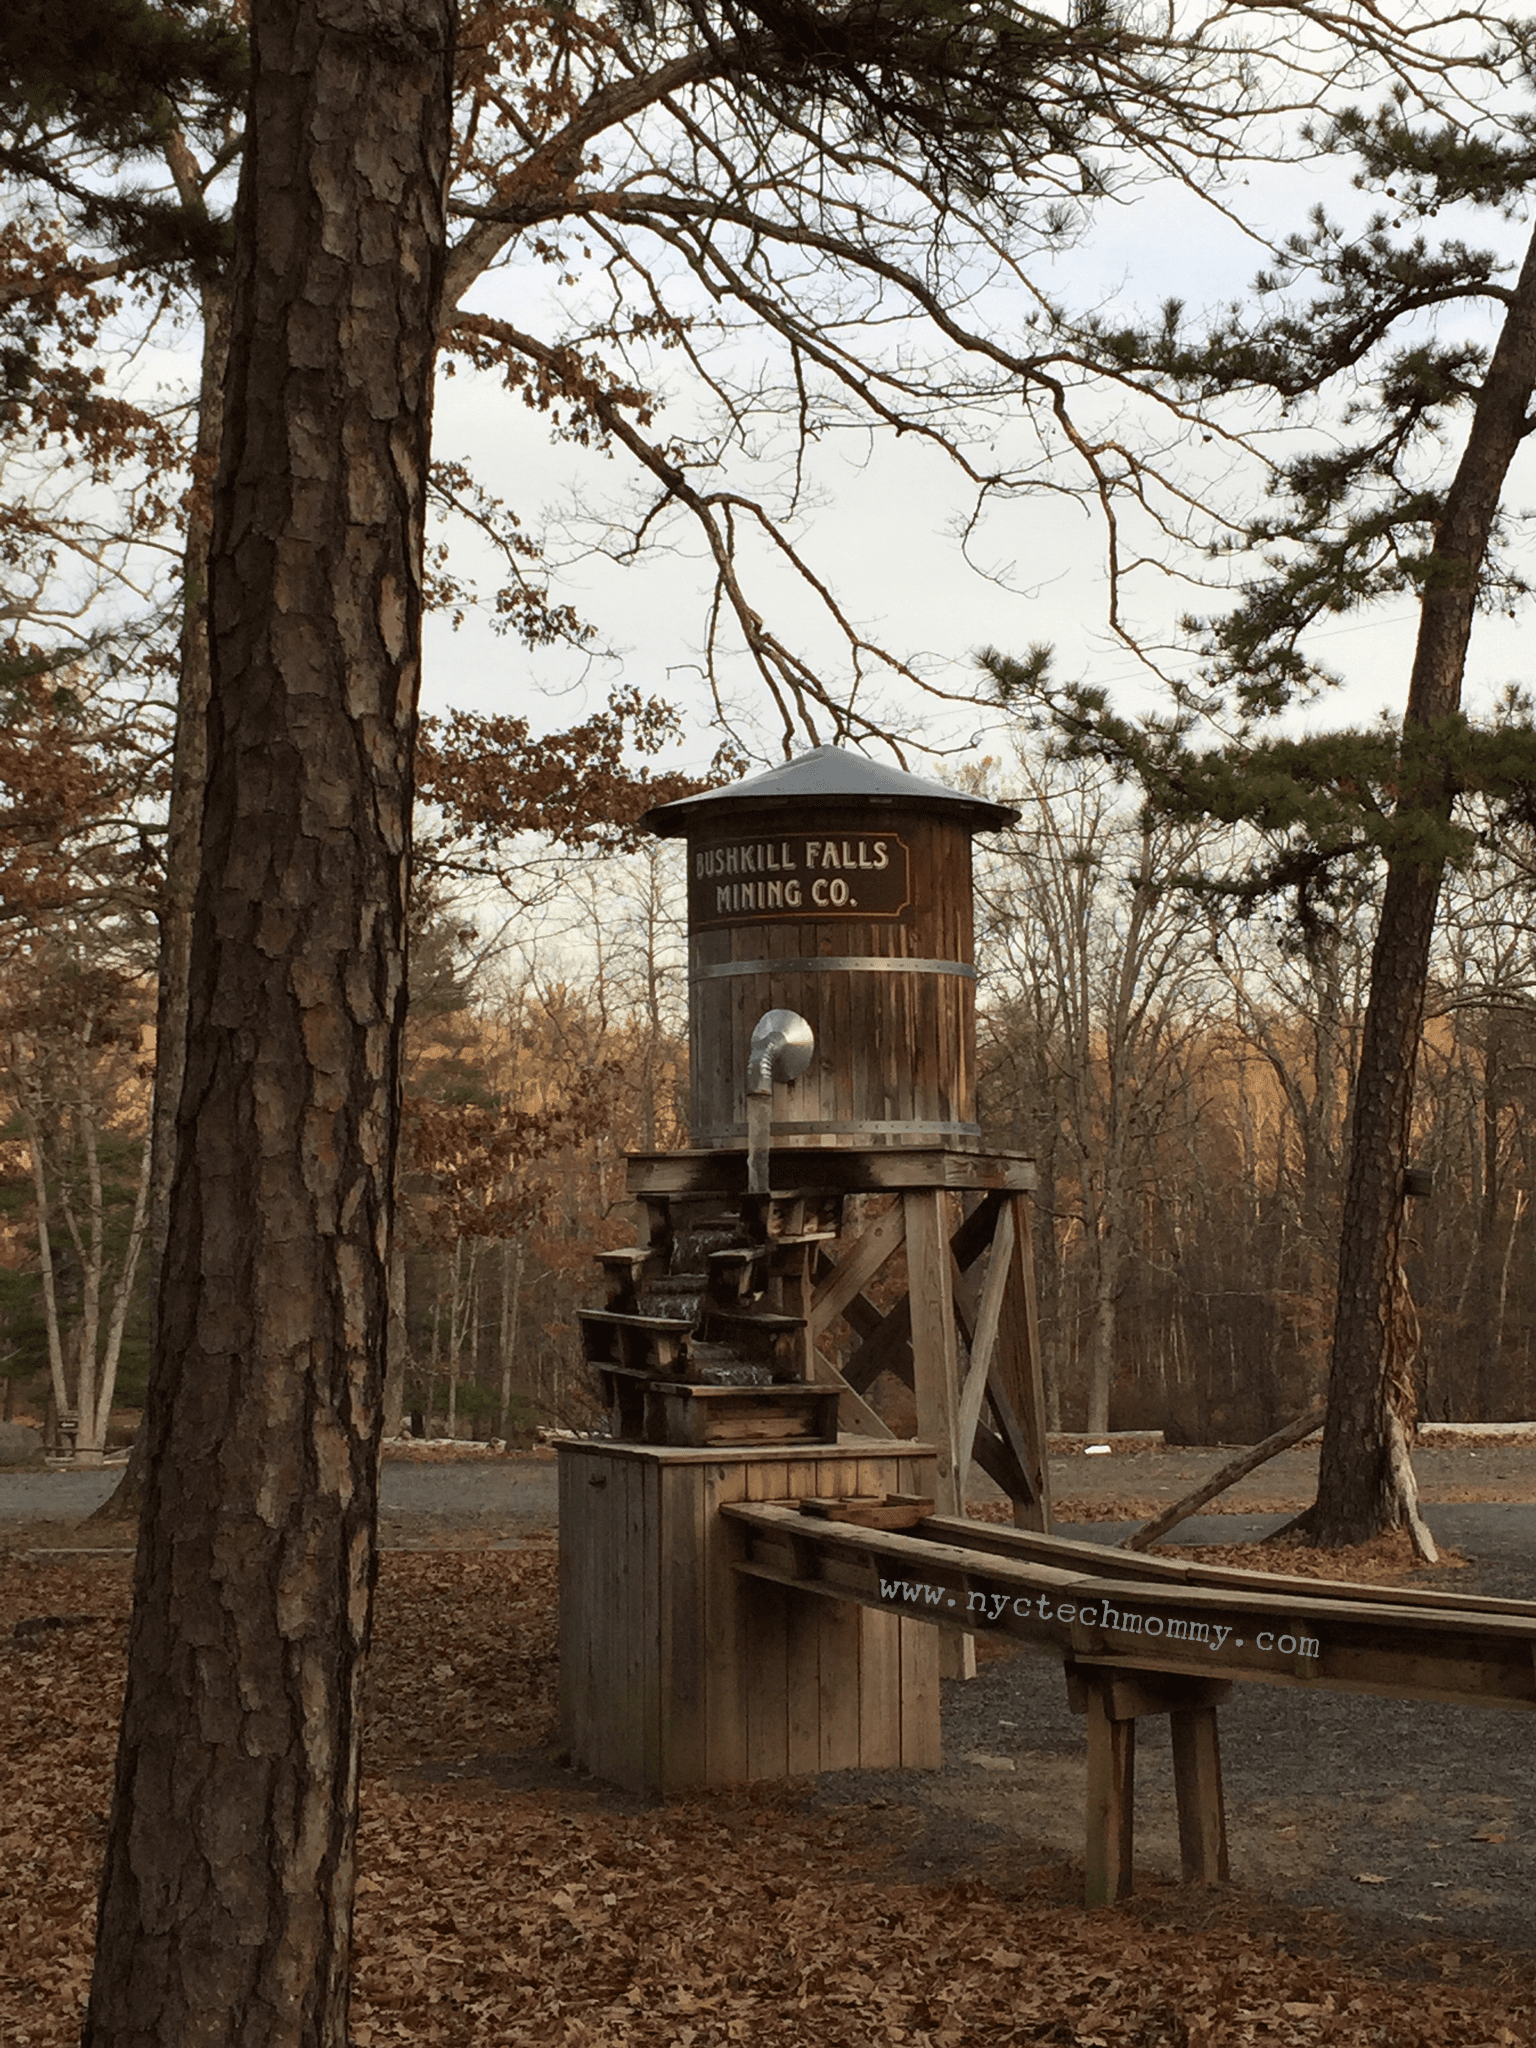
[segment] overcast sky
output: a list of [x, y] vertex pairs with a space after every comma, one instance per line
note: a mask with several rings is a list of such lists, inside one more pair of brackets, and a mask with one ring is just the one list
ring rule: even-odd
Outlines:
[[[807, 553], [869, 635], [953, 688], [966, 688], [973, 650], [989, 642], [1009, 651], [1043, 639], [1056, 645], [1060, 672], [1108, 684], [1127, 704], [1153, 701], [1144, 671], [1107, 630], [1103, 531], [1094, 512], [1057, 495], [1017, 501], [991, 518], [978, 551], [1000, 583], [967, 569], [950, 529], [967, 502], [951, 466], [914, 441], [844, 434], [816, 452], [817, 509], [796, 529]], [[533, 655], [473, 618], [455, 634], [439, 619], [429, 627], [426, 706], [516, 710], [542, 728], [562, 726], [602, 700], [617, 677], [672, 698], [691, 712], [691, 757], [706, 760], [718, 737], [708, 729], [698, 667], [708, 573], [697, 544], [685, 533], [685, 550], [624, 571], [591, 561], [562, 578], [562, 594], [573, 596], [622, 660], [582, 664], [565, 653]], [[1084, 242], [1051, 265], [1050, 286], [1065, 303], [1152, 310], [1171, 295], [1185, 300], [1192, 320], [1247, 292], [1263, 251], [1184, 190], [1167, 185], [1105, 207]], [[486, 485], [531, 516], [577, 486], [590, 503], [624, 484], [626, 462], [552, 444], [540, 418], [485, 380], [461, 375], [441, 382], [435, 423], [438, 454], [470, 457]], [[1320, 631], [1313, 651], [1347, 675], [1348, 690], [1325, 700], [1308, 721], [1363, 720], [1400, 709], [1413, 642], [1414, 605], [1405, 598]], [[1312, 170], [1261, 173], [1231, 196], [1249, 218], [1277, 235], [1305, 225], [1307, 210], [1322, 199], [1336, 216], [1358, 222], [1381, 202], [1350, 190], [1348, 164], [1336, 159]], [[886, 699], [893, 721], [949, 747], [1001, 745], [996, 713], [919, 703], [910, 691], [892, 690]], [[1504, 682], [1524, 677], [1523, 622], [1480, 621], [1469, 670], [1469, 702], [1486, 701]], [[813, 628], [812, 609], [786, 579], [767, 579], [772, 604], [759, 606], [788, 641], [837, 653]], [[1202, 603], [1198, 593], [1154, 574], [1141, 577], [1133, 602], [1139, 624], [1154, 630]], [[1464, 220], [1442, 219], [1429, 230], [1517, 250], [1523, 231], [1469, 212]], [[527, 286], [511, 277], [486, 279], [473, 303], [494, 309], [500, 295]], [[760, 696], [744, 663], [735, 672], [738, 702], [749, 718]], [[1536, 498], [1526, 464], [1508, 498], [1522, 507]], [[771, 724], [759, 726], [765, 759], [778, 747]]]

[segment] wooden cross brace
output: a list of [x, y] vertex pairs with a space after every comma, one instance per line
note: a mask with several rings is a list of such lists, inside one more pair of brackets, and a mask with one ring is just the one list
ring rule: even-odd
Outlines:
[[[907, 1190], [844, 1249], [836, 1262], [821, 1252], [815, 1262], [807, 1314], [807, 1374], [844, 1391], [843, 1423], [887, 1438], [891, 1433], [864, 1398], [882, 1372], [891, 1371], [915, 1392], [920, 1436], [938, 1448], [941, 1511], [961, 1514], [973, 1459], [1013, 1501], [1020, 1524], [1049, 1531], [1043, 1400], [1027, 1200], [1012, 1190], [990, 1190], [951, 1233], [942, 1189]], [[868, 1290], [898, 1250], [906, 1247], [908, 1289], [891, 1308], [879, 1307]], [[823, 1356], [816, 1341], [840, 1318], [861, 1340], [841, 1373]], [[967, 1350], [962, 1380], [960, 1340]]]

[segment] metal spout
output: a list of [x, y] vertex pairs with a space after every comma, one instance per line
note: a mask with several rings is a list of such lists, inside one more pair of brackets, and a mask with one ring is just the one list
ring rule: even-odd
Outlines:
[[775, 1009], [763, 1014], [754, 1028], [749, 1046], [746, 1083], [748, 1144], [748, 1192], [767, 1193], [774, 1083], [795, 1081], [809, 1066], [815, 1047], [813, 1030], [800, 1014], [786, 1009]]

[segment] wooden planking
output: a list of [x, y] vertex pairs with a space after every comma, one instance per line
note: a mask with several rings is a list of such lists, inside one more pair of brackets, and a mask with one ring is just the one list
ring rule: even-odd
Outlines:
[[[938, 1753], [932, 1631], [909, 1626], [904, 1647], [900, 1620], [846, 1601], [809, 1598], [791, 1583], [750, 1583], [732, 1568], [746, 1551], [746, 1530], [720, 1511], [722, 1503], [907, 1490], [931, 1481], [933, 1459], [914, 1446], [890, 1456], [872, 1439], [835, 1449], [707, 1451], [621, 1444], [576, 1444], [561, 1447], [562, 1729], [574, 1757], [594, 1773], [634, 1788], [666, 1791], [859, 1765], [897, 1767], [906, 1750], [930, 1762]], [[933, 1727], [922, 1727], [926, 1686]]]
[[862, 1608], [857, 1609], [861, 1624], [858, 1702], [858, 1763], [865, 1768], [893, 1768], [903, 1763], [901, 1628], [899, 1617]]
[[656, 1785], [667, 1791], [708, 1783], [708, 1660], [706, 1652], [707, 1545], [728, 1543], [721, 1519], [705, 1509], [710, 1467], [666, 1463], [655, 1465], [659, 1501], [660, 1533], [657, 1562], [660, 1597], [660, 1624], [658, 1645], [660, 1756]]
[[[814, 1775], [820, 1768], [821, 1642], [822, 1608], [828, 1604], [790, 1594], [785, 1598], [785, 1756], [782, 1774], [794, 1777]], [[828, 1672], [828, 1683], [835, 1683], [834, 1673]]]
[[663, 1765], [660, 1702], [660, 1661], [663, 1537], [660, 1521], [659, 1468], [649, 1464], [628, 1464], [625, 1506], [624, 1573], [630, 1595], [627, 1652], [627, 1691], [632, 1702], [635, 1782], [660, 1783]]
[[[854, 1763], [865, 1768], [888, 1768], [901, 1763], [901, 1678], [899, 1625], [895, 1617], [858, 1607], [849, 1609], [858, 1618], [857, 1685], [852, 1726], [848, 1725], [846, 1707], [834, 1704], [831, 1708], [836, 1733], [833, 1740], [839, 1747], [852, 1736]], [[920, 1468], [920, 1460], [861, 1457], [856, 1466], [856, 1492], [866, 1498], [881, 1492], [902, 1491], [904, 1478]], [[823, 1768], [841, 1767], [828, 1763]]]
[[588, 1521], [593, 1590], [592, 1663], [595, 1711], [592, 1745], [596, 1770], [622, 1784], [635, 1783], [631, 1760], [634, 1733], [627, 1687], [627, 1660], [630, 1605], [622, 1543], [628, 1485], [623, 1470], [596, 1460], [587, 1472], [584, 1505]]
[[939, 1671], [940, 1631], [903, 1617], [898, 1622], [899, 1633], [901, 1765], [905, 1768], [938, 1769], [942, 1761]]
[[722, 1458], [705, 1470], [701, 1508], [704, 1546], [702, 1612], [699, 1623], [704, 1642], [705, 1682], [705, 1770], [700, 1782], [717, 1785], [746, 1783], [749, 1775], [747, 1643], [754, 1618], [750, 1599], [744, 1601], [733, 1565], [747, 1547], [739, 1532], [734, 1538], [725, 1534], [735, 1526], [719, 1509], [728, 1502], [745, 1501], [752, 1462]]
[[586, 1755], [590, 1744], [589, 1710], [594, 1694], [590, 1666], [589, 1631], [592, 1595], [585, 1526], [575, 1509], [578, 1464], [573, 1456], [560, 1457], [557, 1470], [559, 1547], [558, 1568], [559, 1729], [561, 1746], [574, 1755]]
[[[787, 1776], [789, 1747], [788, 1648], [790, 1613], [795, 1594], [760, 1585], [751, 1589], [739, 1612], [744, 1635], [746, 1780]], [[745, 1473], [747, 1499], [764, 1501], [789, 1492], [788, 1464], [750, 1465]]]
[[625, 1463], [608, 1465], [598, 1492], [607, 1541], [604, 1589], [605, 1653], [613, 1710], [608, 1731], [610, 1769], [617, 1782], [628, 1785], [643, 1782], [642, 1682], [639, 1666], [639, 1611], [643, 1603], [647, 1560], [644, 1548], [635, 1541], [629, 1510], [633, 1481], [642, 1477]]
[[787, 1645], [788, 1611], [797, 1596], [788, 1590], [763, 1584], [749, 1585], [742, 1600], [742, 1620], [745, 1636], [745, 1765], [742, 1782], [788, 1775], [788, 1668]]
[[872, 1625], [881, 1619], [849, 1603], [805, 1602], [815, 1612], [818, 1634], [817, 1753], [812, 1769], [823, 1771], [858, 1767], [862, 1759], [861, 1732], [864, 1640]]

